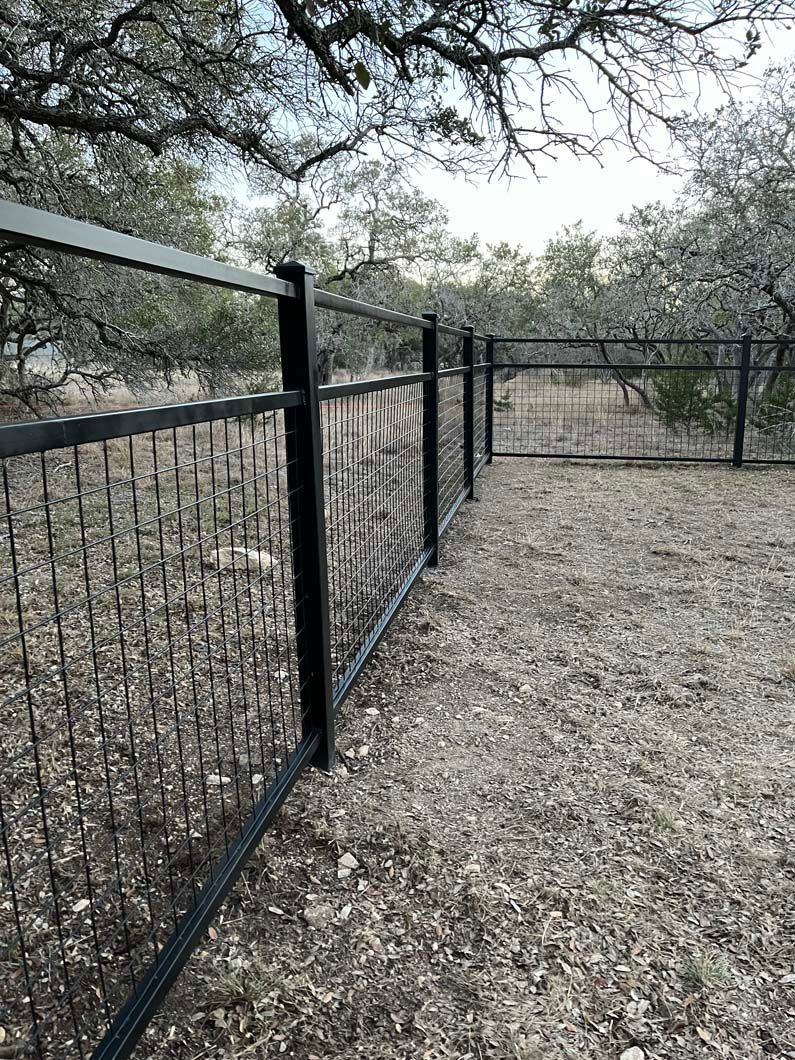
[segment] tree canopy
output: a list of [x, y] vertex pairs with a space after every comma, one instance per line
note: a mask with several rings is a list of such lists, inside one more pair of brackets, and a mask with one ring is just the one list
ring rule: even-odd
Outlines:
[[328, 160], [377, 139], [384, 150], [403, 155], [429, 154], [449, 165], [485, 165], [489, 170], [520, 155], [533, 160], [539, 151], [598, 152], [606, 138], [619, 138], [643, 151], [648, 123], [675, 121], [691, 75], [729, 76], [760, 46], [758, 23], [792, 18], [792, 0], [635, 0], [437, 0], [305, 0], [247, 0], [11, 0], [0, 8], [0, 115], [10, 132], [0, 160], [0, 176], [13, 186], [33, 171], [47, 131], [122, 156], [130, 144], [152, 153], [181, 152], [207, 160], [233, 156], [249, 166], [253, 179], [301, 179]]

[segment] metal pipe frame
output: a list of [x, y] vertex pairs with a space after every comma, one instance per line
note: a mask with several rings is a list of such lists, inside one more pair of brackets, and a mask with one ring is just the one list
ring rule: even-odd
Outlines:
[[419, 383], [429, 382], [432, 377], [430, 373], [422, 372], [398, 376], [394, 376], [373, 380], [358, 380], [345, 383], [325, 385], [318, 388], [319, 398], [321, 402], [355, 395], [379, 392]]
[[[175, 249], [166, 245], [120, 233], [61, 215], [0, 199], [0, 238], [154, 273], [263, 296], [294, 299], [299, 295], [291, 283], [277, 277]], [[430, 325], [425, 319], [327, 291], [316, 289], [315, 306], [326, 310], [364, 317], [376, 321], [427, 330]], [[439, 323], [439, 332], [464, 338], [465, 330]]]
[[[689, 337], [681, 338], [646, 339], [630, 338], [582, 338], [560, 337], [509, 337], [495, 335], [492, 340], [496, 343], [529, 344], [542, 344], [546, 343], [572, 346], [595, 345], [628, 345], [651, 346], [686, 344], [708, 346], [717, 346], [729, 344], [740, 345], [741, 339], [735, 336], [731, 337], [706, 339]], [[772, 343], [777, 340], [764, 340]]]
[[510, 369], [520, 370], [525, 369], [591, 369], [604, 371], [609, 369], [655, 371], [659, 370], [726, 371], [740, 371], [740, 366], [732, 364], [722, 365], [705, 363], [699, 364], [646, 363], [642, 362], [628, 363], [588, 362], [579, 363], [571, 362], [555, 363], [557, 362], [520, 363], [500, 362], [493, 365], [495, 371]]
[[295, 298], [297, 293], [292, 285], [274, 276], [265, 275], [211, 259], [51, 213], [0, 199], [0, 238], [21, 242], [114, 264], [258, 295]]
[[297, 390], [129, 410], [32, 421], [0, 426], [0, 457], [9, 457], [68, 447], [148, 432], [283, 409], [295, 408], [304, 405], [304, 394]]

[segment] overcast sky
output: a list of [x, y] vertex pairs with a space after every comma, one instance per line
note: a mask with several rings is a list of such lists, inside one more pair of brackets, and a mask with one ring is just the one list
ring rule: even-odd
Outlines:
[[[477, 233], [483, 242], [507, 241], [520, 244], [528, 251], [537, 252], [563, 226], [582, 220], [587, 227], [607, 233], [615, 228], [618, 216], [632, 206], [656, 200], [672, 201], [681, 186], [681, 179], [663, 173], [656, 167], [631, 155], [628, 150], [613, 149], [607, 152], [601, 165], [590, 159], [575, 159], [562, 153], [557, 161], [544, 161], [541, 166], [541, 180], [529, 176], [508, 182], [504, 179], [468, 181], [437, 171], [422, 173], [421, 185], [424, 192], [443, 202], [449, 211], [451, 226], [456, 233], [464, 236]], [[781, 62], [795, 57], [795, 34], [779, 27], [750, 64], [748, 84], [742, 95], [750, 97], [757, 90], [764, 70], [771, 62]], [[716, 108], [724, 99], [715, 87], [701, 99], [701, 112]], [[664, 157], [670, 149], [667, 134], [661, 132], [657, 145]]]

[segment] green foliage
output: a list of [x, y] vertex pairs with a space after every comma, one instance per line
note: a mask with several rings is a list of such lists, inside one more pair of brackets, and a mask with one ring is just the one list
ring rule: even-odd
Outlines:
[[666, 426], [690, 431], [698, 428], [708, 433], [724, 430], [727, 424], [736, 414], [736, 405], [731, 395], [721, 383], [715, 372], [672, 368], [654, 371], [653, 400], [655, 412]]
[[771, 390], [756, 402], [754, 410], [754, 421], [758, 427], [769, 430], [795, 432], [795, 372], [789, 371], [779, 374]]

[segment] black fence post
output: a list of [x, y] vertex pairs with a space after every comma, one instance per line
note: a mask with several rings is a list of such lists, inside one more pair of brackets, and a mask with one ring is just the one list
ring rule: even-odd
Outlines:
[[438, 313], [423, 313], [423, 318], [431, 323], [431, 327], [424, 329], [422, 334], [423, 372], [432, 373], [432, 378], [424, 384], [423, 397], [423, 445], [425, 545], [430, 551], [428, 565], [434, 567], [438, 565], [439, 535], [438, 469], [438, 374], [439, 364], [438, 341]]
[[465, 483], [467, 487], [467, 499], [474, 499], [474, 327], [468, 325], [463, 328], [467, 333], [463, 341], [463, 367], [467, 370], [463, 378], [464, 408], [463, 424], [464, 428], [464, 461]]
[[277, 276], [294, 284], [298, 292], [298, 299], [279, 298], [279, 327], [283, 384], [285, 390], [302, 390], [306, 400], [302, 406], [284, 410], [290, 519], [292, 537], [296, 638], [303, 723], [305, 728], [319, 730], [321, 742], [312, 764], [329, 771], [335, 763], [335, 731], [330, 640], [330, 623], [323, 473], [323, 460], [318, 382], [313, 271], [302, 263], [288, 262], [275, 269]]
[[743, 455], [751, 360], [751, 334], [746, 334], [742, 340], [742, 346], [738, 388], [737, 412], [732, 463], [734, 467], [741, 467], [743, 463]]
[[487, 456], [487, 463], [491, 464], [493, 460], [493, 422], [494, 368], [495, 336], [489, 333], [486, 344], [486, 361], [488, 365], [486, 372], [486, 412], [485, 445]]

